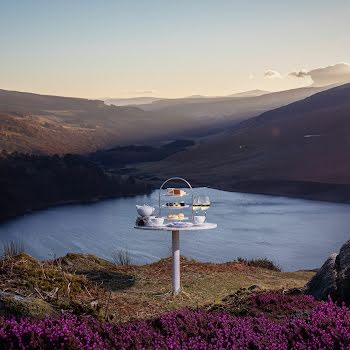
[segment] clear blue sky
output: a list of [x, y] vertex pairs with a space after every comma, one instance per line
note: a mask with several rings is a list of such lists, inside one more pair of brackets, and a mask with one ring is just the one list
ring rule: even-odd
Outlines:
[[55, 0], [0, 0], [0, 88], [88, 98], [147, 95], [172, 97], [196, 94], [220, 95], [256, 88], [275, 90], [297, 86], [301, 82], [289, 78], [277, 79], [263, 79], [264, 72], [269, 69], [276, 70], [284, 76], [293, 70], [312, 69], [350, 60], [350, 0], [303, 0], [284, 1], [264, 0], [239, 1], [211, 0], [147, 0]]

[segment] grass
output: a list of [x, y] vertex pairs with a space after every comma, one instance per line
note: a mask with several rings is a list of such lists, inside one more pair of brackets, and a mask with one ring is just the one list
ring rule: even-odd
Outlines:
[[3, 241], [3, 256], [4, 258], [8, 258], [13, 257], [19, 254], [24, 252], [24, 245], [22, 240], [20, 239], [17, 240]]
[[248, 259], [240, 257], [238, 257], [237, 260], [237, 262], [244, 264], [248, 266], [258, 267], [268, 269], [273, 271], [277, 271], [281, 272], [282, 270], [282, 268], [274, 262], [266, 258], [258, 258]]
[[113, 261], [115, 264], [116, 265], [131, 265], [131, 257], [129, 252], [128, 249], [124, 249], [126, 250], [119, 250], [112, 252], [111, 256], [112, 256]]
[[139, 266], [133, 265], [116, 265], [93, 255], [69, 254], [61, 258], [49, 261], [40, 262], [23, 253], [9, 259], [1, 259], [0, 264], [0, 290], [17, 293], [24, 296], [32, 295], [42, 298], [58, 310], [64, 309], [73, 311], [77, 313], [91, 313], [114, 322], [122, 322], [137, 319], [145, 319], [159, 315], [165, 312], [183, 308], [194, 308], [214, 304], [220, 304], [224, 298], [240, 289], [256, 285], [265, 290], [301, 287], [313, 276], [315, 272], [281, 272], [249, 265], [241, 262], [233, 262], [220, 264], [202, 263], [181, 257], [181, 277], [183, 293], [174, 298], [170, 293], [171, 289], [171, 258], [164, 259], [152, 264]]

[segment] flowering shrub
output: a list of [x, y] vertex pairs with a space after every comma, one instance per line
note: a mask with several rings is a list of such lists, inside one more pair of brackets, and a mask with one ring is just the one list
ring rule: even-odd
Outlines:
[[270, 316], [277, 317], [275, 316], [298, 314], [305, 312], [312, 309], [317, 306], [319, 302], [315, 300], [312, 296], [302, 294], [296, 295], [283, 294], [276, 292], [272, 292], [268, 293], [260, 293], [252, 294], [247, 300], [247, 307], [256, 315], [263, 314], [267, 316]]
[[276, 318], [280, 319], [290, 315], [302, 315], [308, 312], [320, 303], [311, 296], [302, 294], [293, 295], [291, 294], [281, 294], [283, 293], [278, 291], [272, 292], [256, 292], [250, 293], [245, 290], [236, 292], [236, 293], [225, 298], [220, 304], [216, 304], [211, 307], [210, 311], [228, 312], [236, 316], [265, 316], [271, 318]]
[[[350, 345], [350, 311], [346, 306], [340, 307], [330, 301], [323, 303], [319, 303], [306, 315], [286, 316], [283, 321], [268, 318], [263, 315], [254, 317], [250, 316], [239, 317], [226, 313], [184, 310], [179, 312], [172, 312], [150, 321], [138, 321], [126, 324], [116, 325], [101, 322], [91, 317], [80, 317], [73, 315], [64, 315], [57, 319], [48, 319], [37, 321], [26, 319], [0, 319], [0, 349], [95, 349], [189, 349], [280, 349], [347, 349]], [[263, 302], [264, 298], [271, 302], [269, 296], [258, 299]]]

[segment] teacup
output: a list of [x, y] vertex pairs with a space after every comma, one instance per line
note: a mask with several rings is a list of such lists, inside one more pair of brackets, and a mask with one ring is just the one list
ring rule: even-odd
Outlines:
[[149, 217], [147, 221], [147, 225], [152, 226], [162, 226], [164, 223], [164, 217]]
[[203, 224], [205, 222], [206, 218], [205, 216], [201, 216], [197, 215], [195, 216], [194, 217], [194, 223], [197, 224]]

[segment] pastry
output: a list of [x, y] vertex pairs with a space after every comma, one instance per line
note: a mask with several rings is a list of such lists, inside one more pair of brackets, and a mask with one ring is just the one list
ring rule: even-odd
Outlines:
[[166, 191], [166, 195], [169, 196], [182, 196], [187, 194], [184, 190], [173, 188], [168, 188]]
[[169, 219], [183, 220], [185, 217], [183, 213], [178, 213], [180, 214], [170, 214], [166, 217]]
[[166, 191], [166, 195], [174, 195], [174, 188], [168, 188]]

